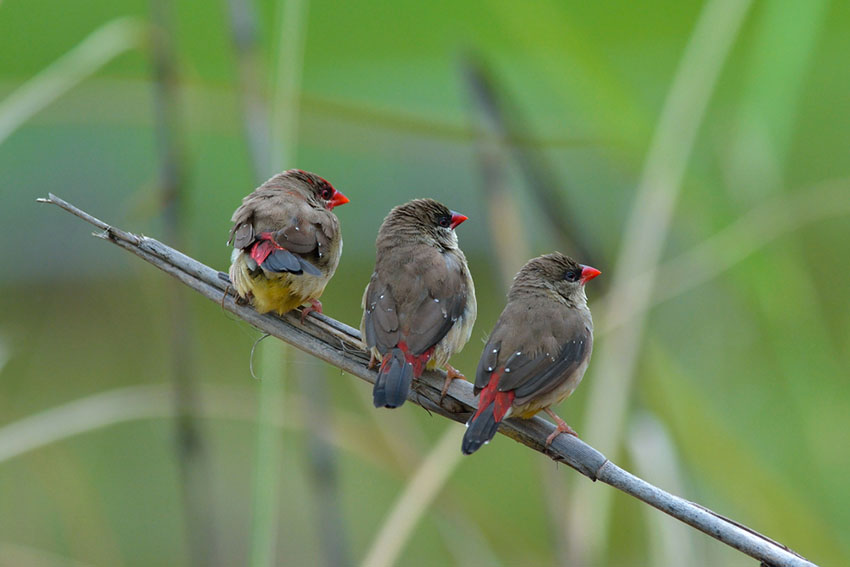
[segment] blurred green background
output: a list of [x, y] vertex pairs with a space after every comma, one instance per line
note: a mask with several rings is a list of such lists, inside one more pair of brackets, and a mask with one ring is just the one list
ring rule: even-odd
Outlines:
[[[471, 217], [457, 232], [476, 280], [480, 313], [471, 342], [452, 364], [471, 376], [484, 338], [502, 309], [508, 277], [530, 256], [559, 249], [603, 270], [587, 291], [597, 324], [597, 347], [583, 386], [557, 410], [590, 443], [639, 476], [755, 528], [823, 565], [850, 564], [850, 223], [850, 26], [850, 4], [839, 2], [507, 2], [152, 1], [0, 1], [0, 222], [4, 235], [0, 305], [0, 565], [345, 565], [753, 565], [754, 561], [636, 501], [501, 437], [472, 457], [460, 459], [461, 428], [409, 404], [397, 411], [375, 411], [368, 385], [308, 357], [289, 353], [277, 367], [271, 338], [260, 345], [259, 382], [248, 371], [251, 348], [259, 333], [199, 296], [178, 293], [167, 275], [90, 235], [91, 226], [34, 200], [51, 191], [116, 226], [156, 237], [219, 269], [227, 269], [229, 217], [243, 196], [281, 168], [317, 171], [352, 200], [339, 210], [346, 246], [338, 272], [322, 299], [327, 314], [357, 327], [360, 296], [374, 264], [374, 234], [388, 209], [413, 197], [432, 196]], [[258, 118], [248, 143], [245, 108]]]

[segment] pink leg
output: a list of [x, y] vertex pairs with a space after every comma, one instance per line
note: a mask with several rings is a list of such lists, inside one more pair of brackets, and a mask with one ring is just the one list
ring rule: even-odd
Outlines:
[[456, 379], [465, 379], [465, 375], [464, 375], [458, 371], [449, 364], [446, 364], [447, 377], [441, 392], [441, 396], [440, 400], [442, 401], [445, 397], [452, 381]]
[[314, 312], [322, 313], [322, 306], [321, 302], [317, 299], [309, 300], [311, 305], [308, 306], [303, 309], [301, 315], [301, 323], [303, 324], [306, 317], [309, 313]]
[[577, 433], [562, 419], [549, 408], [543, 410], [551, 417], [552, 417], [557, 424], [555, 431], [547, 437], [545, 444], [548, 447], [556, 437], [562, 433], [569, 434], [578, 437]]

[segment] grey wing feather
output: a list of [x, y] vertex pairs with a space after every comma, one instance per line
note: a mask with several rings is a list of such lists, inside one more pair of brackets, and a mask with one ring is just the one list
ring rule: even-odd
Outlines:
[[466, 294], [449, 295], [437, 294], [443, 297], [427, 297], [417, 309], [410, 322], [411, 331], [407, 335], [407, 343], [411, 351], [415, 354], [421, 354], [442, 340], [452, 327], [463, 312], [466, 304]]
[[228, 243], [232, 242], [234, 247], [238, 249], [244, 249], [254, 241], [254, 232], [253, 227], [250, 221], [235, 225], [232, 229]]
[[376, 346], [381, 353], [385, 353], [398, 344], [398, 316], [395, 301], [386, 285], [379, 279], [377, 274], [373, 274], [372, 279], [367, 289], [365, 297], [364, 322], [365, 341], [370, 348]]
[[442, 340], [465, 311], [468, 293], [462, 262], [450, 253], [438, 253], [426, 267], [425, 272], [422, 276], [423, 292], [417, 302], [411, 304], [406, 314], [408, 318], [405, 325], [408, 330], [406, 340], [411, 353], [421, 354]]
[[[521, 304], [510, 304], [503, 312], [480, 359], [475, 386], [477, 392], [489, 383], [493, 369], [502, 368], [498, 383], [498, 391], [514, 391], [517, 399], [546, 393], [556, 388], [584, 362], [591, 347], [592, 335], [583, 318], [573, 313], [554, 310], [545, 303], [530, 309]], [[507, 327], [505, 321], [512, 321], [513, 327]]]
[[304, 254], [321, 251], [323, 247], [326, 251], [329, 240], [320, 226], [305, 219], [300, 219], [293, 217], [288, 225], [275, 233], [275, 239], [277, 243], [294, 253], [300, 254]]
[[489, 383], [492, 371], [498, 366], [498, 362], [501, 345], [501, 341], [495, 341], [490, 340], [485, 346], [477, 368], [474, 387], [474, 392], [476, 395]]
[[[528, 378], [517, 385], [514, 389], [517, 398], [546, 393], [554, 389], [561, 383], [561, 379], [570, 375], [574, 370], [580, 366], [585, 359], [588, 343], [586, 337], [578, 337], [566, 343], [554, 362], [543, 353], [534, 360], [541, 360], [542, 364], [538, 365], [537, 372], [529, 374]], [[502, 383], [500, 379], [500, 390], [502, 390]]]
[[538, 356], [531, 358], [524, 352], [516, 351], [509, 357], [504, 366], [504, 371], [499, 379], [498, 390], [503, 392], [517, 389], [518, 387], [522, 386], [539, 374], [555, 363], [552, 355], [547, 356], [547, 353], [542, 353]]
[[[242, 204], [234, 213], [232, 219], [234, 225], [231, 231], [230, 240], [236, 248], [243, 249], [254, 243], [258, 232], [273, 231], [276, 242], [290, 252], [297, 255], [307, 255], [314, 254], [320, 257], [327, 250], [336, 229], [335, 217], [325, 209], [317, 210], [311, 208], [304, 203], [298, 203], [285, 194], [261, 188], [244, 199]], [[322, 275], [314, 265], [300, 266], [304, 273], [315, 275]]]

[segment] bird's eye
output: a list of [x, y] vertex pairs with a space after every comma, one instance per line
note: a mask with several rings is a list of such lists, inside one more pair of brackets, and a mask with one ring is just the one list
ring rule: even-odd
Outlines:
[[327, 187], [322, 190], [321, 195], [322, 199], [326, 200], [330, 200], [331, 199], [333, 195], [333, 191], [331, 188]]
[[573, 270], [570, 270], [565, 273], [564, 278], [566, 280], [572, 282], [574, 282], [578, 280], [580, 276], [577, 272]]
[[451, 217], [449, 216], [444, 215], [439, 217], [438, 217], [437, 221], [438, 225], [445, 228], [449, 228], [451, 224]]

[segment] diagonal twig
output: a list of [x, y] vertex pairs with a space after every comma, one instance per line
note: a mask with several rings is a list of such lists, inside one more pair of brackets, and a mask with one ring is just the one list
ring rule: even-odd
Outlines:
[[[356, 329], [324, 315], [315, 313], [302, 324], [297, 310], [282, 317], [258, 314], [252, 307], [237, 303], [221, 273], [151, 238], [137, 235], [115, 228], [50, 193], [48, 198], [37, 201], [56, 205], [102, 230], [95, 235], [131, 252], [169, 274], [250, 324], [318, 358], [370, 383], [375, 383], [376, 371], [368, 368], [369, 356], [363, 349], [360, 334]], [[604, 455], [574, 436], [560, 435], [547, 448], [544, 442], [555, 426], [537, 416], [531, 420], [509, 419], [504, 422], [499, 432], [556, 461], [565, 463], [590, 479], [606, 483], [648, 504], [769, 566], [814, 567], [812, 563], [783, 545], [711, 510], [671, 494], [633, 475], [606, 459]], [[471, 383], [454, 380], [445, 399], [439, 399], [446, 374], [438, 370], [425, 373], [408, 399], [432, 413], [462, 423], [466, 422], [475, 406]]]

